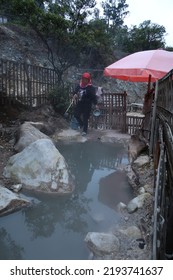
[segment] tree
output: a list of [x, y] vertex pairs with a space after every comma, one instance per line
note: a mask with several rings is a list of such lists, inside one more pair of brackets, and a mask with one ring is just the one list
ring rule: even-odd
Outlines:
[[129, 13], [127, 9], [128, 9], [128, 5], [126, 4], [126, 0], [108, 0], [103, 2], [102, 1], [102, 5], [106, 22], [107, 22], [107, 31], [112, 39], [112, 42], [115, 47], [118, 47], [122, 45], [122, 40], [125, 29], [125, 27], [123, 27], [124, 19], [127, 15]]
[[104, 15], [106, 18], [106, 20], [109, 28], [110, 26], [117, 27], [123, 25], [124, 21], [124, 19], [127, 15], [129, 12], [127, 11], [128, 5], [127, 3], [126, 5], [126, 0], [106, 0], [108, 1], [103, 1], [102, 4]]
[[113, 43], [112, 38], [108, 32], [107, 31], [107, 25], [105, 20], [103, 19], [94, 19], [96, 20], [91, 20], [88, 24], [86, 28], [87, 39], [86, 43], [83, 48], [83, 53], [85, 53], [85, 55], [83, 59], [82, 58], [83, 64], [84, 64], [90, 68], [94, 69], [98, 68], [102, 68], [103, 70], [104, 66], [108, 63], [108, 57], [109, 59], [113, 58], [112, 53], [113, 55]]
[[46, 1], [31, 0], [10, 0], [10, 11], [17, 20], [19, 17], [22, 24], [28, 25], [34, 29], [46, 45], [48, 50], [48, 57], [58, 75], [59, 82], [62, 82], [63, 75], [70, 66], [78, 65], [82, 53], [85, 52], [85, 47], [90, 38], [87, 35], [88, 27], [87, 29], [88, 24], [86, 18], [91, 13], [91, 9], [95, 7], [95, 0], [65, 0], [47, 1], [46, 9], [43, 9], [42, 3]]
[[[62, 78], [64, 72], [71, 66], [76, 66], [81, 62], [81, 58], [82, 54], [85, 55], [85, 48], [90, 40], [90, 36], [88, 34], [88, 27], [87, 16], [91, 14], [91, 10], [96, 6], [95, 0], [60, 0], [48, 6], [48, 13], [50, 17], [60, 18], [58, 19], [62, 21], [62, 26], [56, 26], [56, 25], [49, 27], [48, 23], [41, 24], [43, 27], [41, 32], [44, 36], [45, 41], [48, 47], [51, 59], [52, 64], [54, 65], [54, 69], [58, 72], [60, 79]], [[44, 18], [47, 20], [47, 13]]]
[[130, 53], [138, 51], [149, 50], [161, 48], [165, 48], [165, 45], [164, 36], [166, 32], [165, 27], [151, 22], [152, 21], [148, 20], [140, 24], [139, 27], [135, 26], [134, 26], [129, 30], [124, 47], [124, 50], [130, 52]]

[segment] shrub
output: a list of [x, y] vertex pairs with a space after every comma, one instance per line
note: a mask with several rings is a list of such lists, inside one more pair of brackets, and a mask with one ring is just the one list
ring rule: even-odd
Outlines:
[[70, 101], [70, 86], [68, 85], [57, 85], [50, 93], [48, 97], [50, 101], [51, 104], [56, 112], [62, 115], [63, 115], [69, 105]]

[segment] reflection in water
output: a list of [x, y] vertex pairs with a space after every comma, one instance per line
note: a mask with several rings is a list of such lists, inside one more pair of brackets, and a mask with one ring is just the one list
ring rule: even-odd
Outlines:
[[22, 259], [22, 255], [23, 249], [22, 247], [16, 244], [15, 243], [15, 242], [3, 227], [2, 229], [1, 227], [0, 232], [0, 259], [3, 260], [1, 259], [11, 260]]
[[124, 149], [121, 145], [105, 144], [98, 142], [88, 142], [80, 144], [76, 143], [67, 145], [59, 144], [56, 146], [64, 156], [71, 171], [75, 179], [76, 187], [73, 194], [64, 196], [40, 194], [35, 195], [24, 192], [26, 196], [34, 201], [33, 206], [16, 213], [1, 218], [1, 224], [0, 239], [4, 244], [1, 251], [0, 258], [5, 259], [13, 258], [18, 259], [88, 259], [88, 251], [84, 243], [84, 238], [89, 231], [108, 231], [111, 226], [117, 223], [119, 216], [115, 211], [117, 203], [121, 201], [125, 203], [132, 198], [133, 194], [131, 193], [127, 182], [124, 173], [116, 170], [119, 164], [127, 164], [127, 155]]
[[116, 206], [120, 201], [126, 204], [129, 200], [130, 190], [128, 184], [127, 179], [124, 172], [122, 171], [116, 171], [112, 173], [103, 178], [100, 179], [99, 186], [99, 194], [98, 199], [103, 203], [111, 208], [116, 209]]

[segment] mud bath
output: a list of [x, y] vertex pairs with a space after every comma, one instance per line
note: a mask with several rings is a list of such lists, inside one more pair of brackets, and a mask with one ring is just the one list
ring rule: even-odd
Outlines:
[[116, 206], [120, 201], [126, 203], [133, 198], [133, 192], [128, 183], [124, 172], [119, 171], [119, 166], [128, 164], [127, 153], [122, 144], [105, 144], [99, 142], [93, 142], [66, 144], [57, 144], [57, 147], [65, 158], [74, 177], [76, 186], [74, 193], [72, 195], [55, 197], [42, 195], [32, 196], [26, 193], [24, 195], [34, 203], [32, 207], [1, 218], [0, 241], [1, 250], [0, 253], [0, 259], [67, 259], [71, 260], [76, 259], [88, 259], [89, 252], [84, 241], [86, 234], [90, 231], [102, 232], [107, 231], [117, 224], [120, 218], [119, 214], [116, 211]]

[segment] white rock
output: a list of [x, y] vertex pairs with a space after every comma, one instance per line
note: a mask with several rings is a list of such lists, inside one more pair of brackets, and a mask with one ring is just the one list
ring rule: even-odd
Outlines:
[[119, 233], [120, 232], [129, 237], [129, 238], [133, 238], [138, 239], [136, 238], [141, 238], [141, 232], [139, 228], [135, 226], [131, 226], [126, 229], [119, 229]]
[[142, 208], [144, 204], [145, 200], [152, 198], [150, 197], [152, 196], [148, 193], [143, 193], [145, 194], [142, 194], [134, 198], [128, 203], [127, 208], [127, 209], [129, 213], [133, 213], [135, 211], [139, 208]]
[[108, 233], [89, 232], [85, 238], [84, 242], [85, 241], [88, 247], [94, 255], [99, 256], [109, 255], [118, 251], [119, 249], [120, 243], [119, 245], [119, 240], [115, 235]]
[[[22, 152], [21, 151], [32, 143], [38, 140], [39, 139], [50, 139], [48, 136], [41, 132], [35, 127], [33, 122], [26, 122], [20, 126], [19, 134], [19, 138], [17, 142], [14, 146], [14, 150], [18, 152]], [[43, 125], [42, 123], [35, 123], [35, 125], [39, 127]]]
[[30, 205], [30, 202], [27, 200], [22, 198], [8, 189], [2, 186], [0, 186], [0, 216], [5, 215], [18, 210], [22, 208], [23, 207]]
[[22, 188], [22, 184], [17, 184], [13, 185], [9, 188], [15, 192], [19, 192]]
[[23, 184], [23, 187], [28, 189], [33, 190], [44, 192], [68, 193], [72, 193], [74, 187], [72, 177], [68, 169], [68, 167], [64, 158], [59, 152], [56, 148], [52, 141], [48, 139], [40, 139], [31, 144], [27, 147], [21, 152], [11, 157], [8, 162], [5, 168], [3, 173], [5, 177], [13, 180], [14, 182]]
[[119, 204], [118, 202], [117, 208], [116, 206], [117, 211], [121, 212], [123, 210], [127, 207], [126, 204], [125, 204], [121, 202]]
[[144, 187], [140, 187], [139, 190], [139, 194], [144, 194], [145, 192], [145, 188]]
[[145, 166], [145, 165], [150, 163], [150, 160], [148, 155], [142, 155], [144, 156], [140, 156], [133, 162], [133, 166], [136, 168], [139, 168]]

